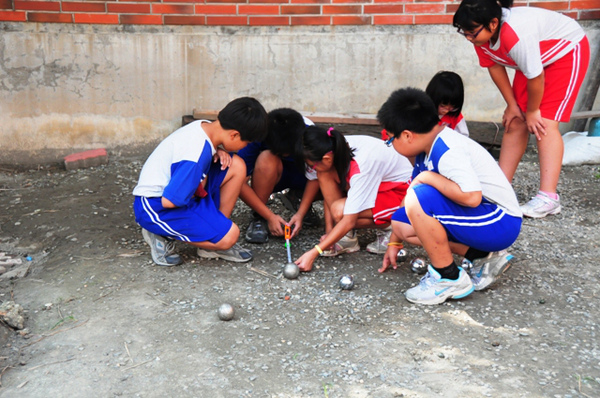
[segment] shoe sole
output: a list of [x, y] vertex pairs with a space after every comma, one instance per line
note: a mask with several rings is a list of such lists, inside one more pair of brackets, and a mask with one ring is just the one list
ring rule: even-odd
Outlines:
[[241, 259], [236, 257], [232, 257], [220, 255], [219, 254], [212, 251], [207, 251], [199, 249], [196, 254], [200, 257], [208, 259], [220, 259], [233, 262], [240, 263], [244, 263], [250, 261], [254, 257], [251, 257], [247, 259]]
[[348, 248], [342, 249], [332, 254], [327, 254], [327, 250], [326, 252], [325, 250], [321, 256], [326, 257], [335, 257], [342, 254], [347, 253], [351, 253], [358, 252], [360, 249], [360, 247], [354, 247], [352, 248]]
[[264, 240], [262, 239], [254, 238], [246, 234], [245, 236], [245, 240], [250, 243], [255, 243], [260, 244], [267, 243], [269, 239], [268, 235]]
[[505, 263], [503, 264], [498, 272], [490, 283], [484, 286], [476, 286], [475, 289], [477, 291], [481, 291], [486, 289], [490, 287], [495, 284], [506, 271], [510, 268], [512, 264], [511, 261], [514, 256], [509, 254], [505, 256]]
[[543, 218], [549, 215], [555, 215], [560, 213], [562, 209], [561, 206], [560, 206], [555, 209], [549, 212], [544, 213], [540, 213], [526, 214], [527, 213], [523, 212], [523, 215], [530, 218]]
[[411, 303], [428, 305], [435, 305], [444, 303], [447, 299], [461, 299], [471, 294], [475, 289], [473, 285], [461, 291], [447, 296], [443, 295], [437, 296], [436, 299], [427, 301], [414, 298], [410, 298], [405, 295], [406, 299]]
[[381, 251], [371, 249], [368, 247], [367, 246], [366, 251], [373, 254], [385, 254], [387, 250], [388, 249]]

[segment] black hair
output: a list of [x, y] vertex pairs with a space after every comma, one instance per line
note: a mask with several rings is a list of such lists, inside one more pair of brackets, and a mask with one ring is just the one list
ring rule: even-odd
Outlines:
[[438, 124], [439, 120], [437, 109], [432, 100], [425, 92], [419, 89], [409, 87], [394, 91], [378, 111], [377, 118], [382, 127], [397, 137], [405, 130], [420, 134], [424, 134], [429, 132]]
[[264, 108], [257, 99], [249, 97], [240, 97], [230, 102], [219, 112], [217, 117], [222, 127], [227, 130], [235, 130], [239, 132], [241, 140], [246, 141], [263, 141], [267, 135], [267, 114]]
[[268, 134], [264, 142], [267, 148], [273, 153], [278, 156], [285, 155], [293, 155], [296, 149], [297, 143], [301, 138], [303, 132], [306, 127], [303, 117], [299, 112], [289, 108], [280, 108], [268, 112]]
[[513, 0], [463, 0], [454, 15], [453, 20], [453, 26], [464, 31], [471, 31], [482, 24], [488, 31], [491, 31], [489, 27], [491, 22], [496, 17], [499, 23], [502, 21], [502, 8], [511, 8], [513, 4]]
[[350, 148], [343, 134], [337, 130], [333, 129], [326, 129], [316, 126], [308, 126], [305, 130], [302, 137], [302, 145], [301, 158], [307, 160], [314, 162], [321, 161], [324, 155], [331, 151], [333, 155], [333, 165], [338, 175], [340, 182], [340, 188], [345, 192], [347, 188], [346, 176], [349, 170], [351, 160], [354, 156], [354, 149]]
[[441, 105], [452, 105], [457, 110], [453, 110], [447, 113], [455, 117], [460, 115], [464, 101], [464, 87], [463, 82], [460, 76], [454, 72], [448, 71], [440, 71], [434, 75], [428, 84], [425, 91], [433, 101], [437, 109]]

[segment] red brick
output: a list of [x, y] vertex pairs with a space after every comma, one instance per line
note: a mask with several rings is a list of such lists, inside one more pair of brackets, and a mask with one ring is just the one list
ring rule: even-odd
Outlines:
[[194, 14], [194, 6], [190, 4], [188, 5], [161, 4], [152, 4], [152, 13], [155, 14]]
[[128, 13], [133, 14], [150, 13], [150, 4], [142, 4], [120, 3], [107, 3], [107, 11], [110, 13]]
[[570, 3], [570, 7], [568, 7], [572, 10], [587, 10], [596, 9], [600, 8], [600, 5], [598, 0], [571, 0]]
[[65, 12], [73, 11], [76, 12], [106, 12], [106, 8], [105, 3], [81, 2], [66, 2], [62, 1], [62, 11]]
[[123, 24], [149, 25], [162, 25], [163, 21], [162, 20], [162, 16], [158, 15], [120, 15], [120, 23]]
[[570, 12], [559, 12], [562, 14], [576, 20], [579, 18], [579, 13], [576, 11], [572, 11]]
[[365, 3], [365, 0], [332, 0], [331, 3], [334, 4], [341, 3], [345, 4], [358, 3]]
[[372, 16], [356, 15], [350, 16], [332, 16], [333, 21], [333, 25], [371, 25]]
[[99, 24], [119, 24], [119, 16], [115, 14], [78, 14], [73, 14], [74, 23]]
[[69, 155], [64, 158], [64, 162], [66, 170], [72, 170], [89, 167], [93, 167], [108, 163], [108, 157], [106, 149], [102, 148], [100, 149], [90, 150]]
[[139, 3], [137, 2], [148, 3], [153, 3], [160, 2], [160, 0], [126, 0], [129, 2], [134, 2]]
[[28, 1], [16, 0], [14, 3], [15, 10], [26, 10], [47, 11], [60, 11], [60, 2], [38, 1]]
[[387, 3], [385, 4], [392, 3], [413, 3], [413, 1], [411, 0], [374, 0], [373, 4], [383, 3]]
[[290, 0], [290, 3], [293, 4], [330, 4], [330, 0]]
[[209, 14], [234, 15], [236, 14], [236, 5], [206, 5], [200, 4], [195, 6], [195, 13], [200, 15]]
[[248, 3], [251, 4], [257, 3], [264, 4], [285, 4], [289, 3], [289, 0], [249, 0]]
[[72, 23], [72, 14], [45, 13], [31, 12], [27, 12], [27, 22], [39, 22], [60, 23]]
[[579, 17], [580, 20], [593, 20], [600, 19], [600, 10], [589, 10], [587, 11], [581, 11]]
[[280, 10], [279, 5], [238, 5], [238, 15], [278, 15]]
[[404, 4], [384, 5], [373, 5], [365, 4], [363, 13], [368, 14], [404, 14]]
[[[531, 2], [529, 6], [543, 8], [556, 11], [557, 10], [568, 10], [569, 8], [569, 2], [567, 1], [541, 1], [537, 2]], [[598, 4], [600, 5], [600, 1]]]
[[230, 26], [235, 25], [242, 26], [248, 24], [248, 16], [207, 16], [207, 25], [223, 25]]
[[253, 26], [290, 26], [290, 17], [284, 16], [269, 16], [265, 17], [259, 16], [250, 16], [249, 19], [249, 24]]
[[0, 21], [7, 21], [24, 22], [27, 20], [25, 12], [0, 11]]
[[281, 15], [289, 15], [310, 14], [320, 14], [321, 10], [321, 6], [305, 5], [285, 5], [281, 7]]
[[404, 12], [408, 14], [417, 13], [425, 14], [426, 13], [430, 14], [437, 13], [441, 13], [445, 11], [445, 6], [442, 4], [405, 4]]
[[331, 18], [328, 16], [296, 16], [291, 18], [291, 24], [294, 25], [331, 25]]
[[212, 3], [246, 3], [246, 0], [205, 0], [205, 1], [207, 4]]
[[414, 18], [415, 18], [414, 23], [417, 24], [452, 24], [453, 15], [415, 15]]
[[184, 16], [164, 15], [164, 24], [167, 25], [206, 25], [206, 16]]
[[413, 15], [377, 15], [373, 17], [373, 25], [402, 25], [413, 24]]
[[362, 14], [362, 6], [358, 5], [323, 5], [322, 10], [323, 14]]
[[12, 10], [13, 7], [12, 0], [0, 0], [0, 9], [5, 9]]
[[450, 13], [454, 15], [458, 9], [459, 8], [459, 4], [453, 3], [455, 4], [447, 4], [446, 7], [446, 13]]
[[197, 3], [197, 1], [195, 0], [162, 0], [162, 3], [168, 3], [172, 2], [177, 3]]

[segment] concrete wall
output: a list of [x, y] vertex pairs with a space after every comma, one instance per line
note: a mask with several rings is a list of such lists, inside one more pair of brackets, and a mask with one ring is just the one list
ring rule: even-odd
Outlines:
[[[206, 110], [220, 109], [232, 98], [248, 95], [258, 98], [267, 110], [287, 105], [301, 111], [347, 114], [358, 113], [375, 113], [393, 89], [409, 85], [423, 88], [434, 73], [441, 69], [457, 71], [464, 78], [466, 89], [464, 114], [470, 121], [500, 120], [505, 105], [486, 71], [479, 67], [473, 47], [449, 25], [249, 27], [94, 25], [44, 24], [2, 22], [0, 39], [0, 163], [39, 161], [60, 157], [79, 149], [138, 145], [158, 140], [168, 134], [180, 124], [182, 115], [191, 114], [194, 108]], [[592, 47], [592, 57], [599, 55], [600, 21], [580, 21], [588, 34]]]

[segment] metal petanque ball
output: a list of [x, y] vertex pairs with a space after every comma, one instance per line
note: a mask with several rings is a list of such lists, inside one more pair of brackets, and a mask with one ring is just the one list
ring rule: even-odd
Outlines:
[[421, 274], [425, 274], [427, 271], [427, 265], [425, 261], [421, 258], [417, 257], [418, 258], [414, 258], [411, 262], [411, 269], [414, 273]]
[[229, 321], [233, 319], [234, 317], [235, 311], [232, 305], [228, 304], [229, 303], [224, 303], [219, 307], [218, 312], [217, 310], [219, 319], [225, 321]]
[[299, 272], [300, 272], [299, 268], [296, 264], [292, 263], [286, 263], [283, 269], [283, 274], [285, 278], [290, 279], [295, 279], [299, 276]]
[[343, 275], [339, 280], [339, 285], [342, 290], [351, 290], [354, 286], [354, 281], [353, 276], [349, 275]]
[[405, 261], [408, 255], [407, 251], [403, 248], [404, 249], [400, 249], [397, 254], [397, 260], [400, 261]]

